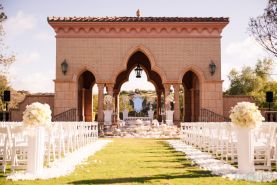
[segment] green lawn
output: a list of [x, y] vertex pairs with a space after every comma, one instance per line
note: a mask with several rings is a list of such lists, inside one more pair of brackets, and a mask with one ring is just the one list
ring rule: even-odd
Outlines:
[[157, 139], [130, 139], [122, 138], [120, 139], [115, 139], [102, 150], [89, 158], [88, 162], [77, 167], [74, 173], [73, 173], [68, 176], [56, 179], [33, 181], [7, 181], [2, 173], [0, 175], [0, 185], [5, 184], [9, 185], [14, 184], [47, 184], [51, 185], [58, 184], [100, 184], [118, 184], [122, 185], [133, 184], [177, 185], [194, 185], [198, 184], [229, 185], [244, 185], [253, 184], [257, 185], [264, 184], [277, 184], [277, 181], [270, 183], [252, 183], [244, 181], [231, 181], [211, 174], [196, 167], [192, 167], [190, 161], [188, 161], [182, 153], [176, 152], [161, 140]]

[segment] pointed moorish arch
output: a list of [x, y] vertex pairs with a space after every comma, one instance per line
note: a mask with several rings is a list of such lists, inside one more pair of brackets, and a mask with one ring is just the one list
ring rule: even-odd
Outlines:
[[[97, 80], [99, 80], [99, 75], [96, 70], [92, 67], [84, 66], [77, 68], [76, 72], [72, 76], [72, 80], [75, 85], [76, 92], [77, 106], [77, 112], [78, 120], [87, 121], [92, 121], [93, 100], [92, 91], [93, 86], [97, 83]], [[83, 78], [82, 80], [86, 82], [80, 82], [81, 78]]]
[[157, 73], [158, 73], [162, 80], [162, 82], [165, 82], [167, 78], [165, 73], [158, 65], [157, 67], [156, 61], [154, 56], [150, 51], [148, 48], [141, 44], [129, 49], [129, 50], [126, 55], [125, 55], [121, 64], [114, 72], [112, 76], [111, 82], [112, 81], [114, 81], [120, 73], [127, 70], [127, 65], [129, 61], [129, 60], [132, 56], [134, 54], [139, 51], [146, 55], [146, 56], [149, 60], [151, 67], [151, 69]]
[[[124, 82], [128, 81], [131, 72], [137, 65], [138, 63], [145, 72], [147, 76], [147, 80], [152, 83], [155, 87], [156, 93], [157, 91], [158, 101], [156, 111], [157, 116], [159, 117], [161, 113], [161, 93], [159, 93], [164, 91], [163, 80], [166, 80], [161, 78], [166, 76], [163, 73], [156, 65], [156, 67], [152, 66], [155, 65], [154, 59], [152, 55], [146, 54], [145, 51], [141, 51], [141, 48], [137, 47], [139, 48], [133, 49], [130, 53], [129, 51], [128, 57], [124, 57], [126, 58], [126, 62], [124, 61], [122, 68], [119, 70], [117, 70], [121, 72], [119, 74], [115, 73], [116, 75], [114, 81], [115, 81], [114, 86], [114, 91], [116, 92], [120, 92], [121, 87]], [[152, 61], [151, 63], [151, 59], [152, 57]], [[163, 74], [163, 76], [160, 75]], [[151, 58], [148, 57], [150, 56]], [[153, 69], [155, 68], [156, 70]], [[157, 71], [158, 68], [158, 73]]]
[[[158, 89], [158, 87], [155, 81], [151, 79], [149, 72], [144, 66], [141, 66], [141, 67], [145, 72], [147, 79], [148, 82], [152, 83], [156, 90]], [[127, 76], [127, 78], [123, 80], [122, 81], [119, 87], [119, 90], [124, 83], [129, 81], [130, 75], [130, 74], [134, 68], [130, 70], [129, 70], [126, 76]]]
[[202, 101], [201, 103], [203, 88], [203, 84], [205, 81], [205, 77], [202, 70], [198, 67], [193, 65], [189, 65], [184, 68], [180, 72], [178, 81], [183, 85], [184, 89], [184, 102], [183, 117], [184, 121], [190, 121], [188, 122], [194, 121], [198, 121], [200, 110], [202, 106]]
[[184, 74], [188, 72], [189, 71], [191, 71], [195, 73], [199, 79], [200, 83], [200, 85], [204, 83], [206, 80], [205, 76], [202, 70], [202, 69], [197, 66], [193, 65], [188, 65], [184, 67], [179, 74], [178, 81], [180, 83], [182, 83], [182, 81]]
[[126, 69], [121, 72], [116, 76], [114, 85], [114, 89], [117, 91], [119, 91], [121, 87], [121, 86], [124, 82], [128, 81], [130, 73], [136, 66], [138, 63], [142, 67], [145, 72], [147, 76], [147, 80], [151, 82], [152, 82], [156, 89], [156, 91], [164, 89], [162, 81], [162, 76], [161, 78], [160, 74], [153, 70], [152, 65], [149, 58], [148, 58], [146, 54], [138, 50], [129, 57]]
[[[75, 71], [77, 72], [72, 75], [72, 81], [74, 82], [78, 82], [78, 80], [82, 74], [86, 71], [87, 71], [91, 72], [94, 76], [97, 83], [97, 80], [99, 80], [99, 74], [97, 73], [97, 69], [96, 71], [93, 67], [83, 66], [81, 67], [80, 67]], [[78, 83], [77, 84], [78, 86]]]

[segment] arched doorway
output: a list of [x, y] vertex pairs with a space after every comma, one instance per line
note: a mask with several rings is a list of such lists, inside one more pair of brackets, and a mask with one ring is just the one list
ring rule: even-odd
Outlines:
[[[153, 66], [151, 66], [151, 63], [148, 57], [141, 51], [136, 51], [138, 52], [133, 53], [130, 57], [127, 64], [127, 68], [123, 71], [117, 75], [114, 87], [114, 92], [116, 99], [118, 99], [118, 95], [121, 89], [122, 84], [128, 81], [131, 71], [139, 64], [142, 68], [146, 74], [147, 76], [148, 81], [150, 81], [155, 87], [156, 92], [157, 96], [157, 102], [156, 115], [158, 118], [161, 114], [161, 96], [164, 91], [164, 89], [161, 76], [155, 71], [153, 70]], [[118, 101], [116, 100], [115, 110], [117, 111], [117, 114], [119, 114]]]
[[184, 103], [183, 108], [184, 106], [183, 113], [184, 117], [183, 120], [187, 122], [196, 121], [198, 121], [200, 110], [200, 86], [199, 79], [196, 74], [192, 71], [187, 71], [184, 75], [182, 80], [182, 84], [184, 89]]
[[78, 80], [78, 119], [81, 121], [92, 121], [93, 103], [93, 93], [92, 89], [95, 84], [95, 78], [93, 74], [89, 71], [84, 71], [80, 76]]

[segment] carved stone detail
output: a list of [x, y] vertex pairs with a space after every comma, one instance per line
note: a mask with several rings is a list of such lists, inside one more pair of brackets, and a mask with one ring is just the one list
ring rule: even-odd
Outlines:
[[116, 23], [118, 24], [111, 23], [107, 24], [103, 23], [101, 24], [92, 22], [86, 23], [80, 23], [72, 22], [74, 23], [62, 22], [50, 22], [50, 24], [54, 29], [58, 37], [220, 37], [221, 32], [226, 23], [208, 23], [204, 24], [192, 23], [153, 23], [149, 24], [143, 23]]

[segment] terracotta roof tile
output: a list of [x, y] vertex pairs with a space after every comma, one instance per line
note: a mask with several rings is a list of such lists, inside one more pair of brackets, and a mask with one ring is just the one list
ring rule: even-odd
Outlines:
[[73, 16], [75, 17], [49, 17], [47, 18], [48, 22], [229, 22], [229, 18], [221, 17], [77, 17]]

